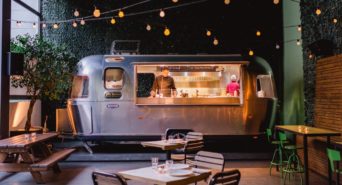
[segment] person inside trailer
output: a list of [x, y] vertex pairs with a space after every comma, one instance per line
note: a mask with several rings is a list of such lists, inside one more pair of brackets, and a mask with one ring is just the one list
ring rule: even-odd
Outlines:
[[237, 79], [236, 75], [231, 75], [231, 82], [227, 85], [226, 90], [227, 96], [230, 96], [235, 97], [239, 96], [240, 86], [238, 82], [237, 83]]
[[169, 77], [169, 68], [167, 67], [163, 67], [162, 70], [162, 74], [155, 78], [152, 88], [151, 92], [150, 93], [151, 97], [176, 97], [177, 93], [174, 80], [170, 75]]

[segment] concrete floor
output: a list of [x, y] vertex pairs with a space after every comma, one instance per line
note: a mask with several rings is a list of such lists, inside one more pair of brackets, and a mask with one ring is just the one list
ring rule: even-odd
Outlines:
[[[59, 164], [63, 173], [55, 175], [51, 172], [44, 173], [44, 177], [47, 181], [46, 185], [92, 185], [91, 176], [91, 172], [96, 169], [109, 170], [113, 172], [149, 166], [150, 162], [63, 162]], [[226, 162], [226, 168], [229, 169], [236, 168], [240, 170], [242, 175], [240, 185], [281, 185], [279, 172], [273, 169], [271, 177], [269, 174], [269, 162], [265, 161], [233, 161], [231, 162]], [[26, 172], [18, 173], [6, 173], [0, 172], [0, 185], [30, 185], [35, 184], [30, 173]], [[310, 173], [310, 181], [311, 185], [324, 185], [328, 184], [326, 180], [320, 176], [319, 176], [314, 173]], [[289, 180], [286, 184], [293, 185], [301, 184], [299, 178]], [[141, 183], [129, 181], [129, 185], [141, 185]], [[200, 185], [204, 184], [202, 181]]]

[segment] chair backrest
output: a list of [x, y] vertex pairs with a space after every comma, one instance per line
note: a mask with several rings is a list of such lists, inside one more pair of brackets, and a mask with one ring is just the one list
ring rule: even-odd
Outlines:
[[327, 154], [329, 159], [331, 170], [332, 171], [334, 172], [335, 170], [335, 166], [334, 162], [337, 161], [341, 161], [341, 153], [338, 151], [333, 149], [327, 148]]
[[271, 142], [272, 138], [272, 130], [270, 129], [266, 129], [266, 134], [268, 142]]
[[287, 139], [287, 137], [285, 133], [279, 132], [279, 139], [281, 146], [282, 148], [284, 144]]
[[227, 171], [218, 173], [213, 176], [209, 183], [209, 185], [218, 185], [216, 184], [225, 185], [238, 185], [240, 181], [241, 175], [240, 171], [236, 169], [235, 170]]
[[171, 128], [167, 128], [165, 134], [166, 138], [168, 138], [168, 136], [182, 135], [186, 135], [188, 132], [192, 132], [194, 130], [190, 129], [179, 129]]
[[224, 157], [222, 154], [218, 153], [203, 151], [199, 151], [196, 155], [195, 157], [194, 164], [197, 167], [201, 168], [214, 169], [219, 170], [223, 172], [225, 160], [224, 162]]
[[203, 134], [199, 132], [188, 132], [186, 136], [186, 140], [203, 140]]
[[185, 145], [184, 147], [184, 151], [187, 153], [195, 153], [201, 150], [202, 148], [203, 150], [204, 144], [203, 140], [199, 139], [195, 140], [188, 140]]
[[93, 184], [96, 185], [127, 185], [127, 184], [124, 178], [121, 176], [117, 174], [107, 173], [109, 172], [98, 171], [94, 171], [92, 174]]

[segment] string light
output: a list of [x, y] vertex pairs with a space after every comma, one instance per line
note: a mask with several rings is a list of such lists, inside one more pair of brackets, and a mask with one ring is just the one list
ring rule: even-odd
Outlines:
[[23, 24], [22, 23], [21, 21], [16, 21], [17, 26], [19, 27]]
[[58, 29], [59, 27], [60, 26], [56, 23], [54, 23], [53, 26], [54, 29]]
[[33, 23], [32, 27], [35, 29], [36, 27], [37, 29], [37, 27], [36, 23]]
[[313, 57], [313, 55], [311, 53], [309, 56], [309, 59], [312, 59]]
[[74, 12], [74, 16], [77, 17], [79, 17], [80, 14], [78, 10], [76, 9]]
[[230, 0], [224, 0], [224, 4], [229, 5], [230, 4]]
[[147, 31], [151, 31], [152, 27], [151, 29], [151, 25], [147, 24], [146, 29]]
[[85, 20], [83, 18], [80, 22], [81, 25], [85, 25]]
[[113, 24], [113, 26], [116, 22], [117, 21], [113, 18], [111, 18], [111, 22], [110, 20], [111, 24]]
[[159, 16], [163, 18], [164, 16], [165, 18], [165, 13], [161, 8], [159, 15]]
[[75, 20], [72, 24], [72, 25], [75, 29], [78, 25], [76, 21]]
[[118, 15], [120, 18], [123, 18], [125, 15], [123, 11], [121, 10], [119, 10]]
[[333, 20], [334, 25], [335, 24], [339, 21], [335, 18]]
[[302, 29], [301, 25], [298, 25], [297, 27], [297, 31], [300, 32], [302, 31]]
[[216, 38], [214, 38], [213, 43], [216, 47], [219, 43], [218, 39]]
[[260, 37], [261, 36], [261, 32], [258, 30], [257, 29], [256, 36]]
[[207, 30], [206, 33], [206, 34], [209, 38], [212, 34], [210, 30]]
[[317, 14], [315, 15], [320, 15], [322, 13], [320, 9], [321, 8], [317, 8], [315, 12]]
[[179, 1], [177, 0], [172, 0], [173, 3], [177, 3]]
[[278, 44], [277, 43], [275, 47], [277, 50], [280, 49], [280, 45]]
[[170, 29], [166, 27], [165, 27], [164, 31], [164, 35], [167, 36], [169, 36], [171, 33]]
[[302, 44], [301, 43], [300, 39], [297, 39], [296, 43], [298, 46]]
[[93, 14], [94, 17], [100, 17], [101, 13], [100, 10], [95, 7]]
[[248, 53], [250, 55], [248, 56], [253, 56], [254, 55], [254, 51], [250, 49]]
[[273, 3], [277, 5], [278, 3], [279, 5], [280, 0], [273, 0]]
[[46, 28], [47, 27], [46, 23], [43, 23], [42, 26], [42, 28]]

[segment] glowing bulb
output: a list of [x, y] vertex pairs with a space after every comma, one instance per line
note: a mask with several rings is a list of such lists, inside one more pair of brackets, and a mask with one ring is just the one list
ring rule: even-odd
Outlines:
[[19, 27], [23, 24], [22, 23], [21, 21], [16, 21], [17, 26]]
[[42, 26], [42, 28], [46, 28], [47, 27], [46, 23], [43, 23]]
[[60, 26], [56, 23], [54, 23], [53, 26], [54, 29], [58, 29], [59, 27]]
[[85, 20], [82, 19], [80, 22], [81, 25], [85, 25]]
[[78, 10], [76, 9], [74, 12], [74, 16], [77, 17], [79, 17], [80, 14]]
[[249, 54], [248, 52], [249, 56], [253, 56], [254, 55], [254, 51], [253, 50], [249, 50]]
[[208, 37], [212, 35], [211, 31], [209, 30], [207, 30], [206, 34]]
[[334, 21], [332, 22], [336, 24], [338, 21], [335, 17], [333, 20]]
[[118, 13], [118, 16], [121, 18], [123, 18], [125, 15], [123, 11], [121, 9]]
[[172, 0], [173, 3], [177, 3], [179, 1], [177, 0]]
[[310, 53], [309, 58], [312, 59], [313, 57], [312, 53], [311, 55]]
[[146, 29], [147, 31], [151, 31], [152, 28], [151, 27], [149, 24], [147, 24]]
[[165, 12], [162, 10], [160, 10], [159, 16], [163, 18], [164, 16], [165, 18]]
[[75, 29], [78, 25], [76, 21], [74, 21], [72, 25]]
[[261, 32], [259, 30], [256, 32], [256, 36], [259, 36], [257, 37], [261, 36]]
[[165, 36], [169, 36], [171, 33], [170, 29], [166, 27], [164, 30], [164, 34]]
[[315, 12], [317, 14], [315, 15], [320, 15], [322, 13], [320, 9], [318, 7]]
[[95, 7], [95, 8], [93, 13], [94, 17], [100, 17], [101, 13], [100, 10]]
[[299, 32], [303, 31], [302, 30], [302, 29], [301, 25], [298, 25], [297, 30]]
[[228, 5], [229, 3], [230, 5], [230, 0], [224, 0], [224, 4]]
[[216, 38], [214, 38], [213, 43], [216, 47], [219, 43], [218, 39]]
[[36, 23], [33, 23], [32, 27], [35, 29], [36, 27], [37, 29]]
[[110, 22], [112, 22], [110, 23], [114, 25], [116, 22], [116, 21], [113, 17]]
[[280, 49], [280, 45], [278, 44], [276, 44], [276, 49]]
[[296, 43], [298, 46], [302, 44], [301, 43], [299, 39], [297, 39]]
[[274, 5], [275, 4], [279, 4], [280, 0], [273, 0]]

